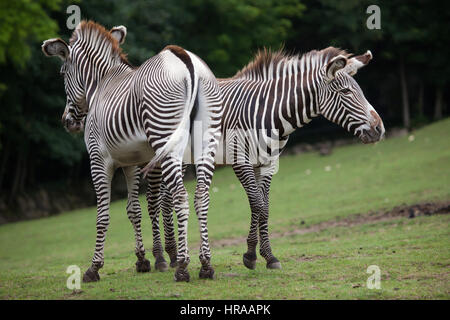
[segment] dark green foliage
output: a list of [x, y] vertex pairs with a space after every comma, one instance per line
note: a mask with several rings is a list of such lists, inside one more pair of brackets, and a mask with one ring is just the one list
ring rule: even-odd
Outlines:
[[[356, 54], [371, 50], [374, 57], [367, 69], [361, 70], [356, 77], [369, 100], [380, 113], [388, 125], [402, 125], [402, 108], [401, 65], [403, 65], [403, 74], [405, 81], [409, 106], [409, 113], [413, 123], [422, 122], [432, 118], [434, 110], [436, 89], [448, 85], [450, 77], [449, 64], [445, 61], [449, 54], [450, 46], [449, 29], [450, 5], [443, 1], [438, 2], [421, 0], [401, 1], [379, 0], [348, 0], [344, 1], [322, 0], [304, 0], [303, 2], [307, 8], [302, 17], [293, 21], [294, 31], [289, 36], [287, 47], [302, 52], [326, 47], [330, 45], [340, 47]], [[369, 16], [366, 12], [368, 5], [379, 5], [381, 12], [381, 29], [368, 30], [365, 22]], [[422, 100], [425, 105], [420, 105], [420, 87], [422, 87]]]
[[[65, 104], [65, 97], [62, 79], [59, 75], [60, 61], [46, 58], [42, 53], [40, 47], [43, 40], [57, 36], [58, 26], [58, 16], [61, 21], [60, 28], [65, 27], [65, 4], [59, 1], [11, 1], [1, 3], [8, 8], [0, 13], [5, 19], [0, 20], [8, 25], [2, 30], [10, 30], [3, 34], [0, 46], [0, 81], [2, 88], [0, 95], [0, 148], [1, 152], [0, 163], [0, 189], [9, 191], [2, 194], [10, 199], [28, 187], [47, 181], [48, 177], [55, 178], [62, 178], [69, 168], [81, 161], [85, 148], [81, 137], [73, 137], [64, 131], [60, 121]], [[60, 11], [54, 19], [50, 17], [56, 10]]]
[[62, 0], [46, 0], [32, 1], [22, 0], [10, 1], [2, 0], [0, 4], [0, 63], [4, 64], [7, 60], [19, 66], [24, 66], [25, 62], [30, 58], [30, 41], [35, 41], [43, 38], [55, 36], [58, 30], [57, 22], [50, 18], [48, 14], [49, 11], [59, 10]]
[[[131, 61], [137, 64], [142, 62], [169, 44], [177, 44], [195, 53], [205, 60], [218, 77], [228, 76], [232, 75], [249, 61], [257, 50], [263, 46], [279, 48], [293, 30], [291, 19], [300, 17], [305, 8], [298, 0], [166, 0], [138, 1], [117, 0], [105, 2], [83, 2], [81, 6], [83, 18], [92, 19], [109, 27], [122, 24], [128, 28], [128, 33], [124, 49], [129, 55]], [[98, 13], [108, 11], [108, 15]]]
[[[387, 126], [401, 124], [404, 101], [402, 97], [401, 74], [405, 79], [411, 124], [421, 124], [446, 114], [445, 102], [448, 95], [445, 91], [449, 78], [449, 4], [420, 0], [405, 1], [333, 0], [141, 0], [112, 0], [108, 1], [78, 1], [83, 19], [92, 19], [110, 28], [116, 25], [125, 25], [128, 29], [127, 39], [123, 46], [132, 64], [140, 64], [169, 44], [177, 44], [195, 53], [203, 59], [218, 77], [229, 77], [250, 61], [257, 50], [265, 46], [277, 49], [284, 45], [288, 51], [304, 52], [333, 45], [359, 55], [369, 49], [374, 53], [373, 62], [356, 76], [368, 99], [381, 114]], [[72, 136], [65, 132], [60, 122], [65, 104], [63, 82], [59, 74], [60, 60], [45, 58], [40, 49], [41, 41], [58, 35], [67, 41], [72, 32], [66, 28], [66, 7], [73, 2], [60, 0], [18, 1], [2, 0], [0, 4], [0, 145], [0, 188], [3, 197], [10, 198], [21, 191], [56, 180], [71, 181], [88, 178], [88, 162], [82, 136]], [[381, 9], [381, 30], [370, 30], [366, 28], [367, 6], [377, 4]], [[304, 136], [313, 125], [301, 130]]]
[[190, 50], [196, 53], [209, 64], [216, 76], [221, 77], [231, 76], [249, 62], [256, 51], [264, 46], [278, 49], [293, 31], [291, 19], [300, 17], [305, 7], [296, 0], [266, 0], [262, 1], [254, 0], [228, 0], [224, 1], [204, 0], [198, 0], [194, 1], [184, 0], [182, 5], [183, 9], [175, 12], [174, 20], [175, 26], [175, 41]]

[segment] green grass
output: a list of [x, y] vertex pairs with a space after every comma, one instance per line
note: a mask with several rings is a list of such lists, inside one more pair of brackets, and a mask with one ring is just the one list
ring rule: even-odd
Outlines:
[[[245, 240], [237, 245], [212, 248], [213, 262], [217, 277], [214, 281], [198, 280], [200, 264], [198, 258], [199, 231], [195, 213], [191, 210], [189, 235], [191, 283], [177, 283], [173, 282], [173, 270], [163, 273], [154, 271], [151, 253], [152, 273], [136, 274], [134, 267], [134, 234], [125, 212], [125, 201], [117, 201], [111, 205], [111, 222], [106, 241], [104, 268], [100, 270], [101, 282], [82, 285], [81, 292], [73, 292], [66, 288], [66, 268], [70, 265], [79, 265], [83, 273], [90, 264], [95, 242], [96, 208], [82, 209], [43, 219], [16, 223], [0, 226], [0, 298], [7, 299], [414, 299], [450, 299], [449, 267], [450, 215], [439, 215], [409, 219], [401, 218], [346, 227], [331, 227], [322, 231], [271, 239], [273, 252], [283, 264], [283, 270], [266, 270], [264, 258], [259, 257], [256, 270], [247, 270], [242, 263], [242, 253], [246, 251]], [[449, 140], [450, 118], [412, 133], [414, 140], [403, 137], [390, 139], [375, 145], [352, 145], [335, 149], [331, 156], [322, 157], [314, 153], [282, 157], [279, 171], [274, 178], [271, 190], [270, 232], [276, 233], [309, 227], [321, 222], [342, 218], [353, 214], [390, 208], [403, 203], [410, 204], [428, 201], [450, 200], [450, 144]], [[246, 237], [250, 220], [248, 203], [244, 192], [230, 167], [216, 171], [213, 182], [216, 192], [212, 192], [209, 219], [209, 232], [212, 245], [219, 240]], [[366, 287], [368, 265], [378, 265], [381, 270], [381, 290], [371, 290]], [[152, 249], [151, 225], [144, 209], [143, 233], [146, 249]], [[188, 192], [193, 195], [194, 182], [187, 182]]]

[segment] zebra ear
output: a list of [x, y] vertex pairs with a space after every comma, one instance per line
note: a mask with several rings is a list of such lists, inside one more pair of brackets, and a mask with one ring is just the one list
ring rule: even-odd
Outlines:
[[329, 80], [333, 80], [335, 77], [336, 72], [342, 69], [346, 66], [347, 62], [347, 58], [346, 57], [342, 55], [338, 55], [330, 60], [327, 65], [326, 68], [326, 75], [328, 79]]
[[126, 27], [121, 25], [122, 26], [117, 26], [112, 28], [110, 31], [111, 36], [117, 40], [119, 44], [123, 44], [124, 43], [127, 32], [127, 31]]
[[45, 40], [42, 45], [42, 50], [46, 56], [57, 56], [64, 61], [65, 60], [66, 60], [69, 55], [69, 48], [67, 44], [63, 40], [58, 38], [54, 38], [54, 39]]
[[356, 74], [359, 68], [363, 67], [368, 64], [373, 57], [373, 56], [369, 49], [365, 54], [358, 56], [352, 57], [354, 58], [349, 59], [347, 66], [345, 67], [345, 71], [352, 76]]

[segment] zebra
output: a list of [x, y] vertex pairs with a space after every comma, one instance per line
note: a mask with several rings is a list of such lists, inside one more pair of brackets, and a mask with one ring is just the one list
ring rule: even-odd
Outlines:
[[[187, 225], [189, 213], [188, 196], [183, 183], [181, 171], [183, 154], [188, 142], [191, 121], [200, 121], [209, 130], [198, 153], [197, 174], [202, 175], [212, 175], [214, 153], [220, 134], [220, 124], [222, 105], [220, 93], [216, 79], [205, 63], [195, 55], [178, 46], [170, 45], [138, 67], [131, 66], [119, 45], [123, 43], [127, 32], [126, 27], [120, 26], [108, 30], [93, 21], [82, 21], [74, 31], [68, 44], [61, 39], [50, 39], [43, 42], [42, 49], [45, 55], [59, 57], [64, 61], [60, 72], [63, 76], [67, 100], [61, 121], [68, 132], [84, 132], [84, 138], [90, 159], [91, 173], [97, 199], [96, 243], [92, 264], [83, 275], [83, 282], [100, 281], [99, 270], [104, 264], [104, 246], [106, 234], [109, 224], [110, 186], [115, 169], [121, 168], [125, 174], [128, 192], [127, 215], [133, 226], [135, 234], [136, 271], [141, 272], [150, 272], [150, 261], [146, 259], [141, 230], [141, 210], [138, 198], [138, 186], [141, 173], [145, 176], [155, 167], [159, 167], [161, 177], [172, 196], [178, 224], [177, 268], [174, 277], [175, 281], [189, 281], [188, 265], [190, 260], [187, 242]], [[198, 190], [204, 191], [203, 185], [199, 184]], [[148, 163], [143, 170], [138, 167]]]
[[[259, 229], [260, 255], [265, 258], [267, 269], [281, 269], [281, 264], [272, 252], [268, 235], [269, 194], [272, 177], [276, 170], [279, 156], [287, 144], [289, 136], [296, 129], [304, 126], [314, 118], [321, 115], [342, 127], [359, 138], [364, 143], [373, 143], [383, 139], [385, 131], [384, 125], [379, 115], [366, 99], [361, 89], [353, 77], [361, 67], [366, 66], [373, 57], [370, 51], [357, 57], [337, 48], [329, 47], [322, 50], [314, 50], [302, 55], [289, 55], [282, 51], [260, 50], [253, 61], [231, 78], [218, 79], [224, 105], [224, 111], [222, 121], [222, 143], [214, 160], [218, 163], [230, 164], [247, 194], [251, 210], [250, 230], [247, 239], [247, 251], [243, 255], [243, 264], [250, 269], [255, 269], [257, 256], [256, 251]], [[163, 208], [163, 214], [172, 213], [170, 195], [163, 187], [163, 202], [167, 207]], [[164, 219], [165, 223], [170, 223], [169, 219]], [[223, 148], [222, 158], [219, 152]]]

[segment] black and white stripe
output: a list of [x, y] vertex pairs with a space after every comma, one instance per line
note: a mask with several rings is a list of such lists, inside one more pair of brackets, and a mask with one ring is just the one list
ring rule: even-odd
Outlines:
[[[260, 241], [260, 253], [266, 260], [268, 268], [281, 268], [281, 264], [272, 253], [268, 234], [269, 194], [271, 179], [277, 168], [278, 159], [292, 132], [310, 122], [312, 118], [321, 115], [359, 137], [365, 143], [378, 141], [384, 134], [384, 127], [380, 117], [367, 101], [353, 76], [359, 68], [367, 64], [372, 58], [370, 51], [360, 56], [352, 57], [344, 51], [332, 47], [319, 51], [312, 51], [301, 56], [289, 56], [279, 52], [274, 53], [266, 50], [258, 54], [255, 60], [231, 78], [218, 80], [224, 103], [224, 112], [222, 122], [223, 150], [223, 158], [216, 158], [216, 163], [231, 164], [249, 199], [251, 210], [251, 218], [250, 231], [247, 239], [248, 249], [243, 258], [245, 265], [251, 269], [255, 268], [258, 237]], [[170, 204], [169, 200], [163, 198], [163, 204]], [[165, 207], [164, 212], [172, 211]]]
[[[138, 199], [139, 166], [148, 163], [143, 172], [147, 174], [158, 166], [167, 190], [171, 193], [178, 224], [177, 269], [174, 276], [176, 281], [189, 281], [188, 269], [189, 255], [187, 243], [187, 224], [189, 213], [187, 194], [182, 179], [182, 158], [188, 142], [192, 116], [194, 109], [217, 111], [220, 122], [222, 106], [217, 82], [208, 67], [196, 56], [177, 46], [169, 46], [137, 68], [130, 66], [119, 47], [126, 35], [126, 27], [120, 26], [108, 31], [96, 23], [82, 21], [75, 30], [69, 46], [59, 39], [46, 40], [43, 45], [43, 52], [50, 56], [57, 55], [65, 61], [61, 71], [64, 75], [67, 98], [67, 105], [63, 117], [63, 122], [69, 131], [82, 131], [84, 120], [85, 141], [90, 158], [92, 177], [97, 197], [97, 240], [92, 264], [84, 276], [84, 281], [99, 281], [98, 271], [104, 264], [104, 244], [109, 222], [110, 184], [115, 170], [120, 167], [125, 173], [128, 189], [127, 214], [135, 230], [137, 263], [137, 271], [150, 271], [150, 264], [145, 255], [141, 232], [141, 211]], [[199, 171], [209, 173], [214, 166], [213, 158], [220, 130], [217, 124], [216, 131], [210, 136], [211, 140], [204, 149], [207, 159], [199, 165]], [[207, 125], [214, 125], [214, 117], [208, 112], [201, 113]]]

